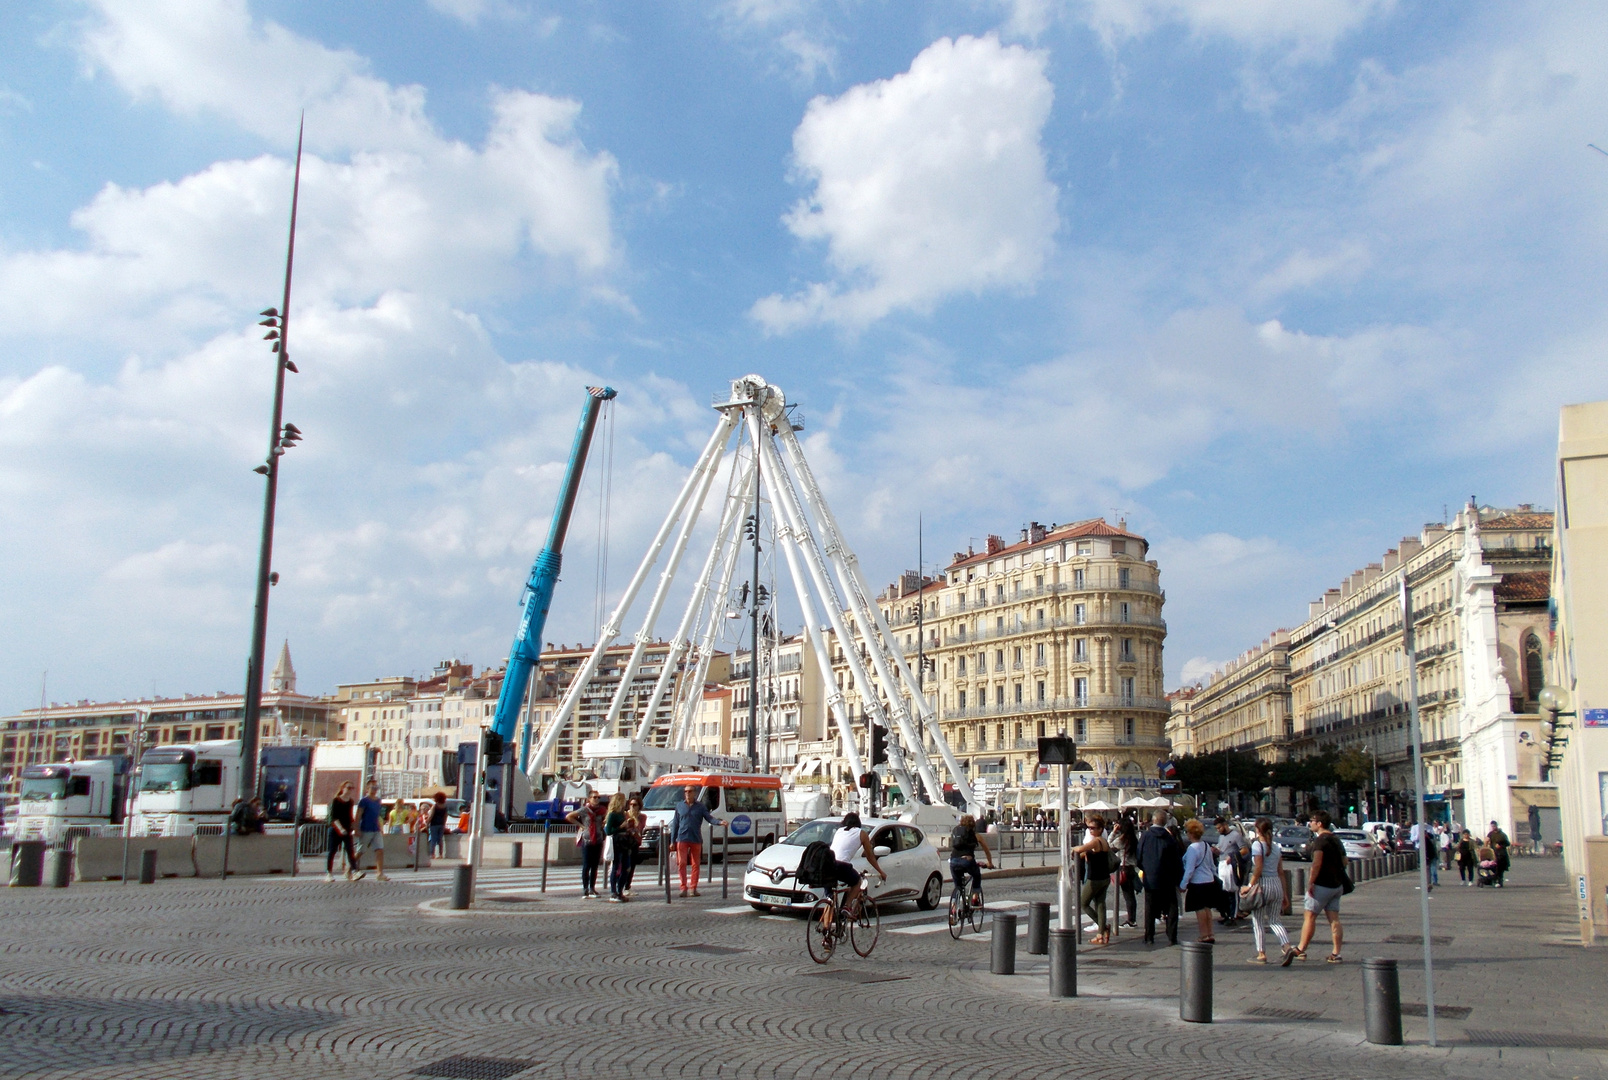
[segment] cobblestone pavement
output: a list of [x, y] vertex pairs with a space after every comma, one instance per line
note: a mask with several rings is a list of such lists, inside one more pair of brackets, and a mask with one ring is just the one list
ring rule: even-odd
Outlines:
[[[932, 916], [902, 907], [885, 914], [882, 938], [870, 960], [841, 955], [823, 968], [809, 962], [798, 918], [757, 915], [707, 889], [703, 900], [608, 905], [557, 893], [539, 899], [531, 871], [488, 872], [484, 900], [473, 913], [445, 913], [445, 874], [328, 885], [318, 878], [77, 885], [68, 890], [0, 890], [0, 1077], [348, 1077], [366, 1080], [422, 1076], [797, 1078], [860, 1071], [870, 1077], [1214, 1077], [1608, 1077], [1608, 1040], [1598, 1017], [1608, 999], [1608, 952], [1564, 944], [1574, 919], [1557, 861], [1521, 861], [1507, 890], [1436, 890], [1439, 1000], [1472, 1011], [1441, 1023], [1441, 1048], [1424, 1045], [1423, 1019], [1408, 1018], [1408, 1047], [1373, 1047], [1362, 1041], [1360, 959], [1373, 954], [1400, 958], [1405, 1001], [1423, 1001], [1414, 946], [1384, 939], [1417, 932], [1418, 908], [1410, 877], [1368, 883], [1346, 900], [1347, 964], [1251, 969], [1248, 931], [1218, 934], [1215, 1025], [1186, 1025], [1177, 1019], [1178, 949], [1143, 947], [1136, 933], [1080, 957], [1081, 998], [1050, 1001], [1040, 958], [1021, 955], [1016, 977], [988, 975], [986, 935], [954, 943]], [[1049, 877], [991, 881], [990, 904], [1018, 904], [1051, 892]], [[637, 879], [651, 893], [651, 865]]]

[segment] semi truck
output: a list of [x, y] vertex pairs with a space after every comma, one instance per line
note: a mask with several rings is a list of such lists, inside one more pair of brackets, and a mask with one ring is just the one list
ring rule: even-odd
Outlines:
[[226, 825], [235, 799], [241, 795], [241, 740], [216, 740], [163, 746], [148, 749], [140, 761], [137, 792], [130, 832], [140, 836], [194, 836], [199, 826], [220, 832]]
[[26, 765], [22, 774], [14, 837], [19, 840], [42, 840], [53, 845], [62, 843], [75, 834], [71, 831], [123, 824], [128, 798], [129, 758], [123, 754], [56, 763]]

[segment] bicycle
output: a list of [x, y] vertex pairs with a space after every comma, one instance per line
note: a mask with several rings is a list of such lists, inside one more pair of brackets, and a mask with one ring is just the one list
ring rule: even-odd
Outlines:
[[962, 937], [968, 923], [974, 932], [982, 932], [985, 903], [983, 897], [977, 894], [969, 877], [964, 877], [951, 895], [948, 916], [948, 930], [953, 939], [958, 940]]
[[811, 909], [806, 922], [807, 949], [813, 961], [819, 964], [827, 963], [838, 945], [847, 937], [855, 953], [863, 958], [870, 955], [878, 940], [880, 929], [879, 913], [874, 900], [868, 893], [862, 892], [855, 905], [857, 910], [851, 913], [846, 904], [847, 887], [839, 885], [830, 889], [825, 897], [818, 899]]

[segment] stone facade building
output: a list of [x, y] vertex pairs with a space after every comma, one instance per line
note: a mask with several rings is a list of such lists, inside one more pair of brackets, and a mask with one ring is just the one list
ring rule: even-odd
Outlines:
[[1180, 725], [1173, 746], [1174, 754], [1192, 753], [1201, 754], [1230, 750], [1253, 751], [1267, 764], [1287, 760], [1294, 729], [1290, 705], [1290, 632], [1281, 629], [1213, 674], [1188, 697], [1187, 721]]

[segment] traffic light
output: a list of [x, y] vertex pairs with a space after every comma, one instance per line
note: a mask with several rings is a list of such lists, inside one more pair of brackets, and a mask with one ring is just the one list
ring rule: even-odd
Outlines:
[[500, 763], [503, 755], [503, 737], [494, 731], [487, 730], [484, 734], [485, 764], [487, 765]]
[[873, 766], [887, 762], [887, 730], [873, 723], [871, 727], [871, 762]]

